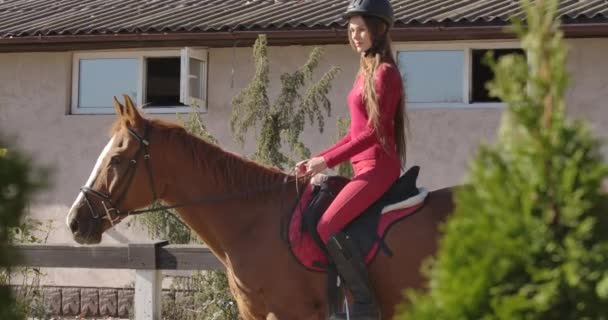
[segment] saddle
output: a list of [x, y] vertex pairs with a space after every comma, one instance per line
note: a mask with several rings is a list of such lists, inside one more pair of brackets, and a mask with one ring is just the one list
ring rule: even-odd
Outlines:
[[[383, 196], [371, 205], [342, 231], [356, 243], [367, 263], [371, 262], [380, 249], [390, 257], [393, 253], [383, 240], [391, 225], [417, 211], [422, 205], [427, 194], [426, 190], [417, 188], [416, 182], [420, 169], [417, 165], [411, 168], [396, 181]], [[292, 216], [289, 231], [289, 238], [290, 248], [300, 263], [309, 269], [317, 271], [325, 271], [328, 263], [325, 247], [318, 234], [316, 226], [325, 211], [342, 188], [348, 183], [349, 179], [339, 176], [330, 176], [320, 185], [309, 185], [308, 189], [304, 192]]]

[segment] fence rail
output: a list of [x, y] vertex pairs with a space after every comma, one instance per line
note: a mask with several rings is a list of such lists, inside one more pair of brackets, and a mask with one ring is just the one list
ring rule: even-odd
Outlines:
[[199, 245], [168, 245], [168, 241], [155, 241], [157, 242], [128, 244], [84, 246], [53, 244], [25, 244], [15, 245], [14, 248], [19, 251], [22, 258], [17, 265], [28, 267], [61, 268], [129, 269], [135, 269], [135, 290], [134, 303], [136, 320], [157, 320], [161, 319], [162, 270], [224, 270], [223, 266], [207, 247]]

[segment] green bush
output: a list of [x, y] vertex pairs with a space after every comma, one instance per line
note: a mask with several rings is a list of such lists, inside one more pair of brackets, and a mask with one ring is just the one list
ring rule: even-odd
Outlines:
[[165, 301], [163, 305], [163, 319], [168, 320], [232, 320], [239, 319], [238, 309], [234, 300], [228, 289], [228, 281], [225, 273], [216, 271], [204, 271], [197, 272], [191, 277], [186, 277], [175, 280], [171, 290], [175, 293], [181, 293], [181, 298], [174, 301]]
[[[51, 314], [45, 309], [41, 290], [40, 281], [44, 275], [38, 267], [13, 267], [9, 269], [0, 270], [0, 284], [13, 285], [19, 290], [13, 292], [14, 296], [16, 300], [15, 309], [21, 314], [38, 319], [45, 319], [50, 318]], [[45, 244], [52, 228], [52, 220], [49, 220], [45, 223], [30, 217], [24, 217], [17, 226], [10, 228], [9, 233], [9, 243], [14, 244], [21, 244], [25, 243], [34, 244]], [[16, 283], [17, 278], [20, 282]]]
[[601, 190], [602, 181], [608, 177], [608, 169], [600, 152], [600, 144], [583, 122], [566, 120], [564, 95], [568, 80], [565, 71], [566, 53], [556, 17], [558, 0], [541, 0], [534, 3], [524, 0], [522, 5], [526, 13], [526, 22], [513, 24], [527, 57], [508, 56], [495, 63], [488, 59], [495, 73], [495, 80], [487, 86], [492, 94], [508, 104], [496, 144], [482, 146], [471, 166], [468, 185], [456, 194], [457, 211], [443, 228], [444, 233], [437, 259], [428, 266], [429, 292], [408, 292], [409, 302], [399, 319], [459, 319], [608, 319], [608, 221], [608, 198]]
[[[39, 225], [31, 220], [21, 220], [33, 196], [46, 185], [48, 171], [36, 167], [30, 159], [13, 146], [8, 146], [0, 137], [0, 145], [8, 148], [0, 148], [0, 320], [24, 319], [30, 312], [31, 301], [21, 300], [16, 300], [9, 286], [11, 277], [17, 269], [13, 267], [19, 259], [18, 253], [11, 249], [10, 245], [18, 241], [32, 242], [38, 240], [33, 233]], [[27, 276], [32, 272], [37, 272], [33, 269], [20, 269]]]

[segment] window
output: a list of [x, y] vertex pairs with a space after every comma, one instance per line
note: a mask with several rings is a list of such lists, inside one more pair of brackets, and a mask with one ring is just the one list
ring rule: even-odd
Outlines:
[[489, 50], [493, 51], [496, 58], [512, 53], [523, 54], [523, 50], [516, 48], [518, 44], [513, 44], [508, 43], [479, 43], [419, 44], [405, 44], [397, 46], [397, 62], [404, 80], [407, 101], [409, 106], [415, 108], [442, 107], [488, 107], [503, 106], [497, 98], [490, 97], [485, 85], [493, 76], [491, 69], [484, 64], [484, 56]]
[[84, 110], [93, 110], [107, 106], [111, 107], [112, 99], [113, 95], [120, 96], [120, 93], [125, 93], [130, 95], [133, 99], [137, 99], [137, 80], [139, 63], [137, 59], [129, 58], [110, 58], [108, 59], [83, 59], [79, 61], [78, 86], [78, 106]]
[[73, 59], [72, 114], [98, 114], [113, 113], [112, 97], [127, 94], [139, 105], [143, 105], [150, 113], [166, 113], [189, 112], [192, 105], [200, 107], [202, 111], [206, 112], [207, 72], [207, 52], [203, 50], [190, 48], [184, 48], [180, 50], [105, 52], [95, 52], [75, 53]]
[[151, 57], [146, 59], [145, 96], [144, 102], [150, 106], [157, 107], [185, 106], [180, 101], [180, 59], [176, 57]]
[[463, 81], [464, 55], [464, 51], [412, 51], [410, 52], [399, 52], [398, 59], [407, 89], [406, 97], [408, 102], [417, 103], [429, 103], [433, 102], [448, 103], [463, 103], [462, 85]]
[[497, 102], [501, 102], [497, 97], [490, 97], [488, 90], [486, 88], [486, 82], [493, 80], [493, 73], [489, 66], [484, 63], [484, 58], [489, 51], [493, 51], [494, 57], [497, 61], [501, 57], [510, 54], [516, 54], [525, 55], [522, 49], [474, 49], [471, 52], [471, 92], [470, 94], [472, 103]]

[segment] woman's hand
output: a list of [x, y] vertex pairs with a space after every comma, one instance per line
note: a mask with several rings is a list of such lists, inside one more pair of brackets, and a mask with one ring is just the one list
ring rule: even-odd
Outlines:
[[310, 160], [308, 159], [304, 160], [303, 160], [297, 163], [295, 167], [296, 175], [298, 176], [302, 176], [306, 174], [307, 168], [307, 162]]
[[316, 175], [327, 169], [327, 166], [324, 157], [314, 157], [314, 158], [303, 160], [297, 163], [295, 167], [296, 175], [301, 176], [306, 175], [311, 177]]
[[317, 174], [323, 172], [326, 168], [327, 170], [327, 165], [324, 158], [322, 157], [315, 157], [308, 160], [307, 159], [306, 166], [306, 174], [311, 176], [315, 176]]

